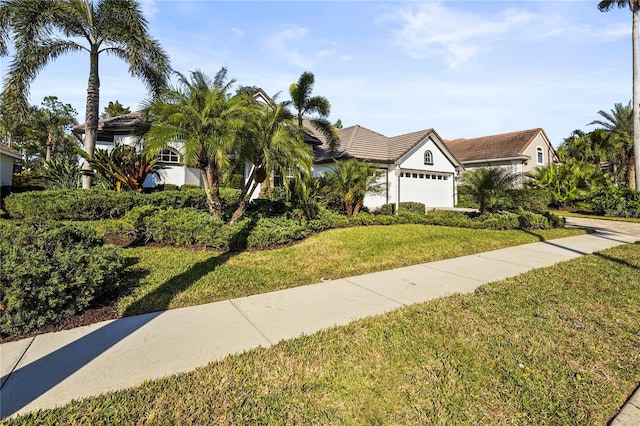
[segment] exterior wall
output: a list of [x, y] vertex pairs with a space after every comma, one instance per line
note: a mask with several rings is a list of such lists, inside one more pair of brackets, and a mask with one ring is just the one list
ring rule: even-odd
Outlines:
[[[554, 162], [555, 158], [555, 152], [550, 144], [543, 135], [541, 131], [525, 150], [523, 153], [531, 158], [523, 168], [523, 172], [525, 173], [541, 166], [545, 166]], [[542, 148], [543, 159], [542, 163], [538, 163], [537, 158], [538, 160], [537, 149], [538, 147]]]
[[[395, 203], [397, 199], [401, 202], [407, 202], [411, 201], [423, 203], [427, 208], [440, 207], [453, 207], [456, 202], [456, 179], [457, 173], [455, 167], [435, 143], [429, 138], [417, 146], [403, 158], [399, 164], [401, 175], [397, 178], [392, 170], [389, 177], [390, 187], [390, 202]], [[433, 164], [425, 164], [425, 154], [427, 150], [431, 151]]]
[[0, 186], [12, 186], [13, 170], [13, 166], [15, 159], [11, 156], [0, 153]]

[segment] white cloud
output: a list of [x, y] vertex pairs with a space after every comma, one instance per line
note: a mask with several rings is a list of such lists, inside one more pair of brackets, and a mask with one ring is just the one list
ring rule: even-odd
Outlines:
[[140, 3], [143, 14], [147, 19], [152, 19], [159, 11], [155, 0], [140, 0]]
[[452, 68], [477, 56], [481, 51], [489, 49], [488, 44], [507, 37], [511, 33], [524, 25], [528, 25], [535, 17], [532, 13], [512, 9], [504, 11], [495, 16], [490, 14], [475, 14], [467, 12], [463, 12], [448, 8], [439, 2], [429, 2], [397, 9], [386, 18], [399, 24], [400, 28], [397, 32], [397, 40], [405, 51], [412, 57], [416, 58], [437, 57], [444, 57], [448, 65]]
[[311, 33], [310, 29], [292, 25], [288, 25], [283, 29], [274, 33], [264, 41], [263, 45], [270, 54], [281, 59], [289, 64], [302, 69], [309, 70], [314, 69], [317, 63], [321, 60], [333, 55], [336, 47], [336, 43], [310, 37]]

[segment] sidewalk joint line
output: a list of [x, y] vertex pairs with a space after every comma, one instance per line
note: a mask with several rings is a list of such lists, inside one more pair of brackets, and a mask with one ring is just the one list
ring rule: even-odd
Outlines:
[[29, 343], [18, 360], [14, 365], [11, 370], [7, 375], [5, 381], [0, 385], [0, 389], [2, 389], [8, 382], [11, 376], [15, 371], [17, 367], [23, 359], [33, 343], [38, 336], [34, 336]]
[[342, 279], [350, 284], [360, 288], [376, 295], [392, 302], [396, 303], [400, 305], [400, 307], [406, 306], [410, 306], [407, 304], [391, 298], [361, 285], [356, 283], [349, 280], [349, 278], [344, 278]]
[[232, 305], [247, 321], [251, 326], [255, 328], [258, 332], [269, 344], [271, 346], [274, 344], [263, 332], [241, 309], [234, 303], [232, 299], [228, 300]]

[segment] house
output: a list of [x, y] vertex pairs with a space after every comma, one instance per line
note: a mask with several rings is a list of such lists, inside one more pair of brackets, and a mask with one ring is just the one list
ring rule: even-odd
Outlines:
[[338, 130], [340, 142], [338, 153], [330, 153], [324, 137], [309, 126], [305, 126], [308, 132], [304, 140], [312, 146], [314, 155], [313, 176], [318, 177], [329, 171], [334, 162], [353, 158], [368, 161], [376, 164], [382, 172], [380, 178], [387, 190], [381, 195], [367, 195], [363, 203], [366, 207], [373, 209], [389, 203], [393, 204], [410, 201], [423, 203], [428, 207], [453, 207], [457, 200], [457, 179], [459, 172], [465, 169], [449, 150], [435, 130], [431, 129], [418, 131], [393, 137], [388, 137], [361, 126], [357, 125]]
[[[142, 136], [150, 127], [151, 123], [143, 118], [143, 112], [139, 111], [125, 115], [99, 120], [96, 148], [108, 150], [117, 144], [124, 144], [141, 149]], [[189, 167], [185, 160], [182, 144], [176, 143], [158, 153], [160, 169], [157, 174], [148, 177], [144, 184], [145, 187], [153, 187], [160, 184], [172, 184], [180, 186], [187, 184], [194, 184], [202, 186], [202, 179], [198, 168]], [[84, 138], [85, 123], [73, 127], [73, 132], [82, 142]]]
[[560, 162], [558, 156], [548, 137], [542, 128], [533, 129], [500, 134], [467, 139], [457, 139], [444, 141], [449, 150], [462, 164], [466, 170], [483, 167], [505, 167], [516, 173], [525, 173], [538, 167]]
[[16, 160], [20, 160], [22, 157], [21, 153], [2, 143], [0, 143], [0, 186], [12, 186], [13, 175], [15, 168]]

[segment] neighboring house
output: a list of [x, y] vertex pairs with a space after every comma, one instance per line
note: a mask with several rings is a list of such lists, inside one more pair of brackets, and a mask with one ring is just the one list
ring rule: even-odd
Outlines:
[[[123, 144], [142, 149], [142, 135], [150, 128], [150, 122], [144, 120], [142, 112], [138, 111], [126, 115], [99, 120], [98, 135], [96, 143], [96, 149], [104, 149], [108, 150], [116, 144]], [[189, 167], [186, 163], [181, 143], [176, 143], [158, 153], [159, 160], [158, 164], [162, 167], [156, 175], [149, 176], [143, 185], [147, 187], [153, 187], [160, 184], [172, 184], [180, 186], [187, 184], [203, 185], [200, 172], [197, 168]], [[85, 124], [74, 126], [73, 133], [82, 141], [84, 137]]]
[[364, 205], [372, 209], [378, 208], [384, 204], [410, 201], [423, 203], [428, 207], [453, 207], [457, 200], [457, 176], [464, 168], [446, 147], [441, 138], [432, 128], [393, 137], [388, 137], [358, 125], [338, 130], [340, 142], [338, 153], [330, 154], [324, 138], [308, 126], [304, 127], [312, 133], [305, 136], [305, 141], [312, 146], [314, 154], [313, 176], [317, 177], [329, 171], [334, 162], [354, 158], [375, 163], [382, 172], [381, 181], [386, 184], [386, 191], [379, 195], [369, 195], [365, 197]]
[[516, 173], [525, 173], [538, 167], [560, 162], [558, 156], [548, 137], [542, 128], [532, 129], [468, 139], [445, 140], [445, 144], [453, 154], [462, 164], [466, 170], [483, 167], [505, 167]]
[[21, 153], [15, 150], [4, 144], [0, 143], [0, 186], [12, 186], [13, 173], [15, 168], [16, 160], [20, 160], [22, 157]]

